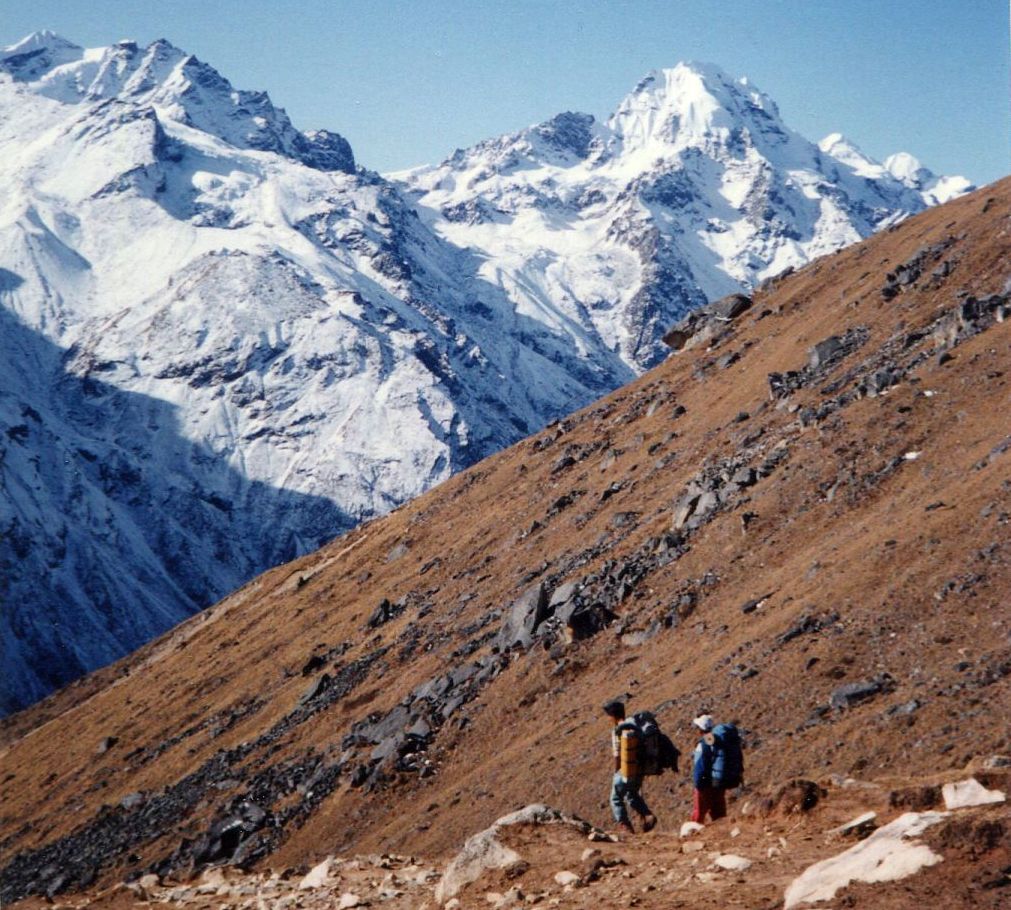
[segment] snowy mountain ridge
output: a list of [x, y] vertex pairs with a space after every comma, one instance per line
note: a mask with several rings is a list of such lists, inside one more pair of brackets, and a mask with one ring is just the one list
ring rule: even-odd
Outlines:
[[629, 380], [663, 355], [659, 335], [688, 308], [854, 240], [925, 205], [919, 168], [869, 179], [785, 129], [768, 98], [710, 68], [680, 67], [646, 79], [606, 124], [573, 113], [457, 153], [441, 165], [388, 180], [357, 166], [348, 142], [333, 132], [301, 133], [265, 93], [238, 91], [209, 66], [164, 41], [85, 50], [51, 33], [38, 33], [0, 52], [0, 319], [0, 569], [0, 596], [14, 606], [0, 620], [6, 683], [0, 706], [9, 711], [140, 644], [260, 572], [416, 495], [444, 478]]
[[972, 188], [964, 178], [936, 178], [928, 171], [902, 171], [903, 156], [893, 156], [894, 174], [836, 133], [816, 146], [785, 126], [774, 102], [746, 79], [735, 80], [710, 64], [686, 63], [648, 74], [603, 125], [587, 114], [565, 113], [540, 125], [457, 152], [441, 164], [393, 175], [412, 190], [427, 224], [452, 243], [480, 250], [486, 261], [484, 274], [500, 285], [517, 307], [528, 306], [532, 297], [552, 300], [574, 319], [592, 325], [625, 360], [641, 370], [665, 356], [659, 329], [706, 300], [735, 291], [855, 241], [910, 214]]

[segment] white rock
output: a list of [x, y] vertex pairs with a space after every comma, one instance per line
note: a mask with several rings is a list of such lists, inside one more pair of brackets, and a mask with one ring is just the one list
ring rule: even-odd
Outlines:
[[810, 866], [788, 886], [785, 896], [785, 910], [803, 904], [831, 899], [840, 890], [854, 881], [872, 883], [898, 880], [913, 874], [925, 867], [941, 862], [942, 858], [926, 845], [908, 841], [946, 817], [949, 813], [937, 812], [906, 813], [844, 852]]
[[301, 890], [313, 889], [321, 887], [328, 879], [333, 862], [334, 857], [328, 857], [310, 870], [300, 881], [297, 887]]
[[973, 777], [963, 781], [946, 784], [941, 788], [947, 810], [1004, 802], [1006, 798], [1004, 791], [988, 790]]
[[586, 848], [581, 855], [581, 861], [584, 863], [601, 855], [601, 850], [594, 848]]
[[690, 837], [703, 831], [704, 829], [704, 825], [691, 821], [683, 823], [680, 829], [680, 837], [685, 838]]
[[352, 892], [346, 892], [341, 895], [337, 905], [338, 910], [349, 910], [365, 905], [359, 896]]
[[741, 833], [740, 827], [735, 827], [730, 831], [730, 835], [733, 839], [739, 837]]
[[444, 910], [458, 910], [461, 906], [461, 902], [456, 898], [452, 898], [446, 902], [444, 906]]
[[580, 880], [580, 876], [572, 871], [566, 870], [558, 871], [554, 876], [554, 881], [561, 886], [573, 885]]
[[721, 854], [715, 858], [714, 865], [722, 869], [729, 871], [737, 871], [741, 872], [745, 871], [751, 867], [752, 862], [746, 858], [735, 854]]
[[681, 849], [682, 853], [688, 854], [702, 851], [705, 847], [705, 843], [701, 841], [689, 841], [681, 845]]

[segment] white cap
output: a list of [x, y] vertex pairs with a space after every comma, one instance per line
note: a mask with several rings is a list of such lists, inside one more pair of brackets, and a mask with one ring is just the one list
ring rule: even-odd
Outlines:
[[710, 732], [713, 728], [713, 718], [707, 714], [703, 714], [693, 720], [693, 724], [703, 732]]

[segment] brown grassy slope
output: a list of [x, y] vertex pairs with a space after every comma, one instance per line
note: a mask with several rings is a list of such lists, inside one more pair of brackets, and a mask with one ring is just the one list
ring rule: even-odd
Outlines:
[[[514, 655], [508, 667], [441, 729], [430, 751], [438, 771], [424, 780], [403, 773], [366, 793], [341, 776], [333, 793], [285, 840], [272, 862], [296, 864], [337, 849], [394, 849], [432, 855], [449, 849], [511, 807], [542, 799], [604, 822], [609, 759], [598, 704], [607, 697], [630, 692], [635, 706], [661, 707], [660, 719], [684, 750], [691, 746], [686, 723], [703, 703], [720, 717], [740, 719], [749, 731], [749, 780], [756, 788], [795, 775], [903, 776], [963, 765], [970, 757], [1009, 748], [1011, 452], [988, 456], [1011, 432], [1011, 329], [1006, 321], [960, 344], [945, 365], [933, 353], [886, 395], [856, 400], [820, 421], [801, 421], [803, 409], [826, 401], [825, 385], [847, 376], [843, 391], [856, 385], [858, 369], [883, 348], [900, 362], [934, 347], [931, 337], [903, 346], [903, 339], [957, 305], [959, 292], [1000, 293], [1011, 272], [1011, 181], [1006, 180], [811, 265], [763, 293], [716, 350], [683, 351], [623, 390], [296, 562], [273, 570], [132, 656], [6, 722], [0, 779], [0, 863], [87, 824], [101, 808], [134, 791], [158, 792], [227, 748], [252, 740], [293, 711], [310, 681], [298, 672], [309, 657], [347, 641], [340, 665], [390, 645], [350, 695], [251, 754], [242, 767], [262, 769], [315, 749], [336, 763], [347, 728], [373, 711], [386, 712], [419, 683], [488, 652], [488, 643], [466, 658], [451, 653], [499, 624], [477, 625], [528, 587], [532, 570], [553, 577], [591, 546], [600, 552], [560, 580], [578, 579], [610, 560], [620, 563], [669, 530], [675, 500], [702, 465], [747, 450], [760, 459], [783, 447], [787, 457], [737, 503], [692, 534], [686, 555], [641, 580], [621, 603], [619, 623], [586, 642]], [[866, 326], [869, 340], [816, 383], [793, 394], [782, 408], [770, 399], [767, 374], [802, 368], [814, 343], [855, 326]], [[880, 296], [885, 273], [924, 246], [951, 236], [952, 275], [923, 279], [890, 302]], [[182, 836], [200, 833], [235, 791], [212, 791], [188, 817], [105, 872], [114, 877], [168, 854]], [[836, 687], [888, 672], [895, 690], [805, 727]], [[416, 605], [376, 631], [364, 627], [377, 602], [411, 593], [432, 610], [422, 617]], [[667, 823], [685, 814], [684, 779], [651, 788], [656, 810]], [[803, 616], [839, 615], [824, 630], [777, 645], [776, 638]], [[690, 589], [698, 598], [673, 627], [642, 637]], [[587, 456], [555, 474], [551, 470], [566, 450]], [[569, 507], [549, 516], [552, 502], [583, 490]], [[913, 714], [888, 715], [887, 707], [919, 701]], [[745, 615], [742, 604], [766, 595], [764, 606]], [[104, 736], [119, 738], [112, 750], [95, 754]], [[725, 369], [715, 361], [729, 351], [741, 358]], [[414, 654], [400, 658], [410, 636], [420, 636]], [[603, 503], [602, 492], [614, 482], [623, 487]], [[909, 451], [920, 456], [888, 466]], [[742, 513], [756, 516], [742, 532]]]

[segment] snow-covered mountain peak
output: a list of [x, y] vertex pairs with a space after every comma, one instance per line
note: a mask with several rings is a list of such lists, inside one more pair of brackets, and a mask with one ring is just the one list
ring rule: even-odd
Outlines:
[[682, 62], [672, 68], [656, 70], [647, 75], [621, 103], [607, 124], [620, 140], [625, 153], [640, 149], [663, 147], [673, 150], [693, 145], [706, 144], [726, 138], [743, 127], [765, 133], [771, 127], [780, 132], [784, 131], [775, 102], [745, 79], [734, 79], [712, 63]]
[[920, 192], [927, 204], [940, 204], [972, 190], [974, 186], [962, 176], [938, 176], [925, 166], [914, 156], [904, 151], [885, 157], [884, 166], [900, 183], [909, 188]]
[[867, 155], [854, 142], [837, 132], [828, 135], [819, 142], [819, 150], [852, 170], [856, 176], [886, 184], [893, 181], [903, 188], [919, 195], [925, 205], [936, 205], [965, 194], [975, 188], [969, 180], [960, 176], [938, 176], [927, 168], [914, 156], [903, 151], [889, 156], [882, 163]]
[[295, 129], [284, 110], [274, 106], [266, 92], [238, 90], [214, 68], [162, 38], [141, 49], [136, 42], [125, 40], [104, 48], [83, 49], [50, 32], [39, 32], [6, 49], [0, 57], [0, 73], [5, 73], [34, 93], [65, 104], [91, 105], [112, 100], [155, 109], [160, 119], [176, 122], [208, 133], [239, 149], [275, 152], [319, 170], [356, 171], [351, 145], [336, 133], [325, 131], [302, 133]]
[[906, 152], [900, 152], [887, 157], [884, 162], [884, 166], [898, 179], [903, 182], [911, 181], [916, 182], [933, 175], [916, 157]]
[[72, 51], [83, 52], [82, 48], [74, 44], [51, 30], [45, 29], [34, 32], [12, 45], [7, 46], [0, 50], [0, 60], [45, 51]]
[[889, 177], [887, 170], [884, 166], [867, 155], [856, 144], [839, 132], [834, 132], [823, 138], [818, 144], [819, 150], [852, 169], [857, 176], [878, 180]]

